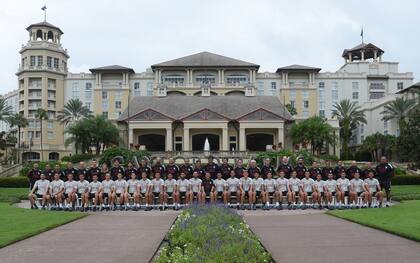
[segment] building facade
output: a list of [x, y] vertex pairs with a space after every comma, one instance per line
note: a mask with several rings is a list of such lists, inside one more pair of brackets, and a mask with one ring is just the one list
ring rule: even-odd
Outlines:
[[[383, 59], [383, 50], [372, 44], [363, 43], [351, 49], [345, 49], [342, 55], [345, 64], [335, 72], [322, 72], [321, 68], [301, 65], [280, 66], [275, 72], [259, 72], [260, 65], [208, 52], [203, 52], [155, 64], [143, 72], [135, 72], [133, 68], [116, 65], [92, 68], [89, 72], [79, 73], [68, 72], [67, 65], [69, 57], [67, 50], [63, 48], [61, 41], [63, 30], [45, 21], [28, 26], [29, 40], [20, 50], [21, 62], [17, 73], [18, 79], [18, 87], [15, 104], [18, 111], [28, 118], [30, 124], [20, 133], [23, 150], [23, 159], [40, 159], [40, 122], [34, 117], [38, 108], [47, 109], [49, 119], [43, 121], [43, 132], [44, 160], [60, 158], [72, 152], [72, 148], [64, 146], [65, 137], [63, 124], [57, 121], [57, 116], [66, 102], [72, 99], [79, 99], [96, 115], [101, 115], [120, 124], [128, 123], [128, 127], [120, 127], [128, 144], [141, 145], [143, 139], [139, 139], [143, 132], [134, 123], [144, 120], [129, 120], [138, 113], [134, 109], [152, 110], [167, 117], [172, 120], [171, 129], [175, 125], [183, 124], [172, 132], [170, 144], [167, 123], [162, 126], [159, 133], [166, 136], [168, 143], [164, 146], [164, 150], [194, 150], [194, 125], [205, 125], [205, 129], [214, 127], [221, 141], [213, 147], [222, 150], [250, 150], [246, 145], [246, 132], [241, 135], [238, 116], [228, 116], [228, 112], [214, 109], [199, 116], [224, 116], [223, 125], [216, 129], [211, 121], [203, 121], [199, 124], [185, 124], [185, 116], [166, 114], [153, 107], [149, 109], [142, 108], [137, 104], [145, 104], [149, 98], [172, 101], [183, 100], [180, 96], [185, 96], [191, 101], [202, 101], [202, 107], [197, 106], [196, 111], [206, 112], [212, 104], [207, 105], [204, 99], [219, 101], [219, 97], [241, 97], [239, 101], [248, 98], [275, 98], [282, 110], [289, 103], [298, 113], [291, 118], [296, 121], [317, 115], [327, 118], [334, 127], [338, 125], [331, 118], [331, 112], [335, 103], [343, 99], [350, 99], [367, 110], [377, 107], [378, 103], [390, 94], [394, 94], [412, 84], [413, 74], [409, 72], [400, 73], [398, 69], [398, 62], [388, 62]], [[274, 121], [261, 119], [259, 125], [272, 137], [272, 146], [281, 143], [283, 147], [293, 147], [288, 135], [289, 115], [275, 114], [284, 124], [268, 124]], [[368, 131], [373, 133], [379, 127], [377, 122], [372, 128], [358, 127], [353, 143], [359, 144]], [[267, 116], [274, 112], [264, 108], [262, 99], [253, 110], [260, 113], [252, 116]], [[242, 127], [252, 132], [255, 127], [247, 126], [244, 121]], [[226, 102], [233, 103], [234, 99], [228, 98]], [[283, 134], [279, 135], [279, 129], [283, 129]], [[266, 145], [270, 146], [269, 140], [265, 141]], [[186, 133], [184, 125], [190, 130]], [[388, 131], [392, 134], [397, 131]]]

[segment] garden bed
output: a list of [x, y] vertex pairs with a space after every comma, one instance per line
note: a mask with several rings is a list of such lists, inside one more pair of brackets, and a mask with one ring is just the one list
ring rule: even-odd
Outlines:
[[258, 239], [251, 231], [248, 226], [243, 220], [235, 211], [218, 206], [197, 206], [185, 210], [177, 219], [166, 236], [164, 242], [155, 258], [155, 262], [163, 263], [172, 262], [198, 262], [202, 263], [209, 262], [273, 262], [271, 255], [267, 252]]

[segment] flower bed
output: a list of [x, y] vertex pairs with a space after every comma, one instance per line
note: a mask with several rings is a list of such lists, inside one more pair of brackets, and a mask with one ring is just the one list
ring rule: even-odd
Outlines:
[[207, 262], [272, 262], [270, 254], [264, 248], [260, 243], [256, 236], [250, 231], [248, 226], [239, 215], [232, 210], [217, 206], [197, 206], [186, 210], [180, 215], [166, 236], [166, 242], [159, 251], [156, 262], [198, 262], [202, 263]]

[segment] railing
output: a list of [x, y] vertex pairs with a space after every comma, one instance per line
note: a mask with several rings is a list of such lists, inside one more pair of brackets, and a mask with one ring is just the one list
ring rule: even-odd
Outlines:
[[67, 72], [67, 69], [64, 67], [51, 67], [47, 65], [19, 65], [18, 71], [29, 70], [37, 71], [42, 70], [52, 71], [57, 72], [63, 73]]
[[15, 176], [19, 175], [19, 173], [23, 166], [22, 164], [17, 164], [9, 167], [3, 168], [2, 166], [0, 169], [0, 177], [6, 177]]

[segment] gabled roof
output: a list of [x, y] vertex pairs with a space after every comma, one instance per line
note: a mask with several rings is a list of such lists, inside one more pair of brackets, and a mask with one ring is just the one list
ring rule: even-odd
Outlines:
[[[169, 96], [165, 97], [145, 96], [136, 96], [130, 102], [130, 118], [135, 115], [151, 108], [158, 112], [176, 120], [181, 120], [190, 115], [206, 109], [210, 111], [225, 117], [231, 120], [236, 120], [245, 115], [256, 111], [262, 108], [287, 121], [292, 121], [293, 118], [278, 98], [274, 96], [257, 96], [253, 97], [237, 96], [214, 96], [208, 97], [186, 96]], [[126, 121], [128, 116], [127, 108], [120, 116], [119, 121]]]
[[152, 65], [151, 67], [152, 69], [166, 67], [226, 67], [253, 67], [258, 69], [259, 65], [232, 58], [212, 53], [208, 52], [202, 52], [195, 54], [191, 55], [168, 61]]
[[45, 21], [37, 23], [36, 23], [29, 25], [26, 29], [26, 30], [30, 30], [33, 27], [46, 27], [57, 30], [62, 34], [64, 34], [61, 29], [54, 25]]
[[383, 53], [384, 53], [384, 51], [375, 45], [371, 43], [362, 43], [352, 48], [348, 49], [344, 49], [342, 56], [344, 57], [348, 55], [349, 52], [353, 52], [357, 53], [361, 51], [362, 50], [370, 51], [373, 50], [378, 50], [378, 56]]
[[118, 65], [109, 65], [111, 66], [106, 66], [94, 68], [89, 69], [92, 73], [97, 72], [127, 72], [134, 73], [134, 70], [131, 68], [126, 67]]
[[413, 89], [417, 89], [420, 90], [420, 82], [416, 82], [418, 83], [412, 84], [412, 85], [405, 88], [395, 93], [400, 94], [408, 92]]
[[320, 68], [314, 67], [302, 65], [294, 64], [287, 66], [278, 68], [276, 72], [278, 73], [283, 72], [297, 71], [304, 72], [318, 72], [322, 69]]

